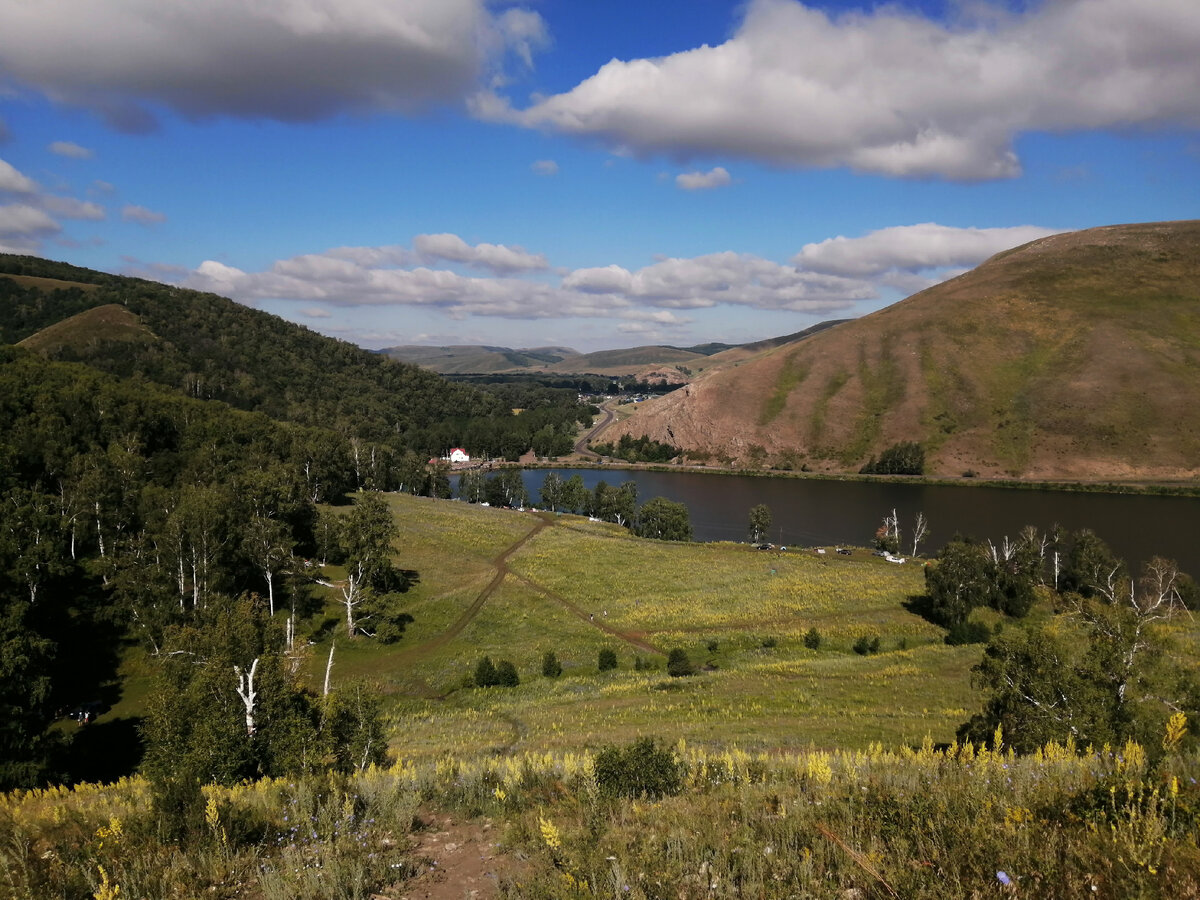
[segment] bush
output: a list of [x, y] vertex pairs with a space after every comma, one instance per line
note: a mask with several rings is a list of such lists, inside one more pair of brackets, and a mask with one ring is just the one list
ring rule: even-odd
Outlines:
[[765, 649], [772, 649], [778, 646], [778, 641], [776, 637], [770, 636], [761, 640], [761, 647]]
[[544, 656], [542, 662], [542, 676], [550, 678], [555, 678], [561, 675], [562, 671], [562, 667], [555, 654], [554, 651], [547, 651]]
[[804, 646], [809, 649], [814, 650], [819, 649], [822, 643], [822, 639], [820, 634], [814, 626], [806, 632], [804, 638]]
[[880, 648], [880, 638], [877, 636], [872, 637], [865, 635], [858, 638], [853, 646], [854, 652], [860, 655], [867, 655], [877, 653]]
[[502, 660], [496, 668], [497, 685], [505, 687], [514, 687], [520, 685], [519, 676], [514, 664], [510, 661], [506, 660]]
[[985, 643], [992, 637], [992, 631], [985, 623], [977, 621], [961, 621], [951, 625], [944, 640], [947, 645], [959, 645]]
[[711, 639], [706, 642], [706, 647], [709, 653], [713, 653], [717, 652], [719, 646], [719, 642], [715, 639]]
[[922, 475], [924, 470], [925, 454], [923, 447], [917, 442], [903, 442], [885, 449], [877, 461], [873, 456], [870, 461], [860, 469], [860, 474], [905, 475]]
[[484, 656], [477, 664], [474, 674], [474, 682], [477, 687], [483, 687], [494, 686], [498, 684], [498, 674], [495, 666], [489, 656]]
[[649, 671], [654, 669], [654, 665], [652, 661], [644, 658], [639, 655], [635, 655], [634, 664], [635, 671]]
[[601, 751], [595, 759], [595, 776], [601, 793], [608, 797], [656, 798], [678, 794], [682, 788], [685, 766], [667, 749], [661, 748], [650, 738], [643, 738], [623, 748], [609, 747]]
[[686, 652], [682, 648], [677, 648], [670, 651], [667, 664], [667, 672], [672, 677], [683, 677], [692, 675], [694, 671], [690, 660]]
[[611, 649], [606, 648], [599, 651], [598, 660], [598, 670], [602, 672], [609, 670], [616, 669], [618, 665], [618, 661], [615, 651]]

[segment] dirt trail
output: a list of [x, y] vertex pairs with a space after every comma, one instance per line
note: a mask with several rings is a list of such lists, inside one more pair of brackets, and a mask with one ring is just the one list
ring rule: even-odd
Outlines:
[[501, 836], [490, 820], [458, 822], [452, 815], [427, 811], [420, 816], [426, 827], [416, 835], [418, 843], [413, 851], [418, 867], [418, 875], [404, 883], [397, 894], [377, 895], [383, 897], [395, 896], [402, 900], [491, 900], [500, 896], [500, 883], [503, 878], [513, 879], [522, 863], [514, 856], [501, 854], [497, 845]]
[[645, 640], [644, 634], [637, 632], [624, 632], [610, 626], [601, 621], [596, 619], [594, 613], [585, 611], [575, 603], [529, 579], [514, 573], [514, 577], [532, 589], [557, 602], [566, 608], [582, 620], [602, 631], [648, 653], [665, 654], [663, 650]]
[[549, 523], [539, 516], [533, 528], [526, 534], [490, 561], [496, 571], [493, 577], [472, 603], [447, 630], [419, 645], [409, 648], [396, 656], [399, 663], [410, 663], [419, 661], [444, 646], [460, 634], [477, 615], [486, 601], [503, 582], [508, 573], [507, 560], [533, 537], [545, 528]]

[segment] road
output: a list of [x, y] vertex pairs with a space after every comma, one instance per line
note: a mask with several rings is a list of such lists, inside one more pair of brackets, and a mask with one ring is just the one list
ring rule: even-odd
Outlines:
[[608, 427], [616, 420], [616, 415], [610, 404], [616, 401], [608, 401], [601, 407], [602, 419], [575, 443], [574, 450], [576, 454], [589, 458], [598, 459], [598, 455], [588, 449], [588, 444], [592, 442]]

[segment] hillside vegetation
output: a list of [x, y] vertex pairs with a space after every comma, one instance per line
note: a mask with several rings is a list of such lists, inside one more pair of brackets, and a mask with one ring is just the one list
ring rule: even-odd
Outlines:
[[926, 449], [926, 474], [955, 477], [969, 471], [985, 476], [1039, 479], [1167, 479], [1196, 477], [1200, 455], [1200, 221], [1105, 227], [1049, 237], [998, 255], [972, 271], [863, 318], [838, 325], [797, 344], [779, 347], [737, 366], [708, 372], [687, 388], [647, 404], [606, 439], [626, 432], [680, 445], [698, 457], [836, 472], [854, 471], [892, 445], [916, 440]]

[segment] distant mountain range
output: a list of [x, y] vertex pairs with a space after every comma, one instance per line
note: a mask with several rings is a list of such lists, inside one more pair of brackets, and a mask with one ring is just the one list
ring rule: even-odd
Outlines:
[[1048, 237], [999, 254], [970, 272], [881, 310], [796, 342], [784, 342], [747, 357], [737, 366], [711, 366], [685, 388], [644, 404], [605, 437], [646, 435], [707, 457], [743, 465], [772, 465], [832, 472], [854, 471], [895, 443], [918, 441], [927, 449], [927, 473], [1049, 479], [1172, 479], [1200, 477], [1200, 221], [1103, 227]]
[[472, 345], [435, 347], [416, 345], [390, 347], [379, 352], [393, 359], [420, 366], [440, 374], [518, 374], [527, 373], [566, 374], [589, 374], [617, 377], [627, 376], [686, 381], [695, 373], [743, 359], [765, 350], [798, 340], [838, 323], [838, 321], [823, 323], [792, 335], [741, 345], [713, 342], [683, 348], [666, 345], [653, 345], [585, 353], [562, 347], [548, 347], [524, 349]]

